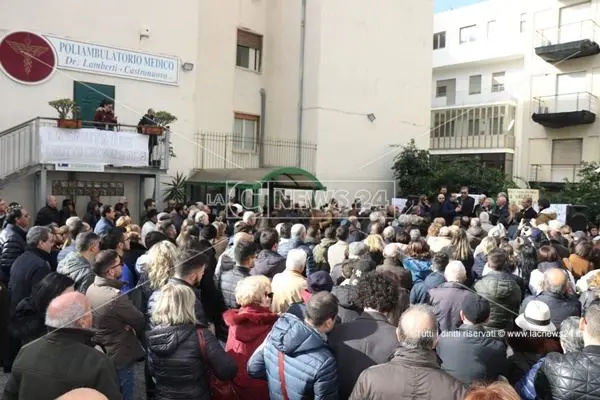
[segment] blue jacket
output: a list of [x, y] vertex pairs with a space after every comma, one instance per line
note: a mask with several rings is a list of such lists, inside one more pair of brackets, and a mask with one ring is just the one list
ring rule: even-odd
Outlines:
[[535, 363], [525, 375], [521, 379], [515, 386], [515, 389], [522, 399], [529, 400], [533, 400], [537, 399], [537, 395], [535, 387], [535, 379], [538, 371], [542, 365], [545, 358], [546, 357], [542, 357], [539, 361]]
[[413, 286], [420, 282], [424, 281], [427, 276], [432, 272], [431, 267], [431, 260], [420, 260], [414, 259], [410, 257], [407, 257], [402, 260], [402, 262], [405, 268], [411, 272], [413, 281]]
[[310, 398], [317, 400], [335, 400], [339, 399], [336, 360], [332, 351], [320, 334], [294, 315], [285, 313], [277, 320], [265, 342], [257, 349], [248, 362], [247, 366], [248, 374], [253, 378], [267, 380], [271, 400], [283, 399], [282, 388], [279, 371], [279, 353], [284, 353], [284, 378], [289, 400], [299, 400]]
[[113, 223], [105, 218], [103, 216], [97, 223], [94, 229], [94, 233], [95, 233], [100, 236], [108, 233], [115, 227]]
[[428, 275], [423, 282], [420, 282], [413, 286], [410, 293], [410, 304], [425, 304], [429, 303], [429, 290], [438, 287], [446, 282], [445, 278], [443, 273], [436, 272]]

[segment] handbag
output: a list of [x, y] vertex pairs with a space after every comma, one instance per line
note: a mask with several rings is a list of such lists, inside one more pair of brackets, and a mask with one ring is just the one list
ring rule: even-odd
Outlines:
[[230, 381], [225, 382], [216, 377], [211, 371], [206, 351], [206, 341], [202, 329], [196, 329], [199, 342], [200, 348], [204, 363], [206, 364], [205, 373], [211, 394], [211, 399], [216, 400], [238, 400], [240, 398], [232, 382]]

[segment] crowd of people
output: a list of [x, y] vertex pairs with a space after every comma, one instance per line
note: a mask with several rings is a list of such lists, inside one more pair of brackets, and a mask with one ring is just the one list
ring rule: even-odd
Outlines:
[[133, 222], [126, 197], [114, 205], [102, 204], [99, 198], [92, 198], [82, 219], [75, 214], [73, 201], [66, 199], [60, 211], [53, 195], [34, 217], [20, 204], [0, 202], [0, 361], [10, 376], [4, 390], [4, 399], [56, 399], [74, 390], [94, 389], [98, 398], [134, 399], [134, 365], [144, 365], [146, 399], [353, 399], [591, 399], [600, 397], [600, 314], [600, 238], [595, 225], [578, 232], [561, 222], [542, 199], [536, 212], [530, 199], [511, 205], [503, 192], [493, 201], [483, 196], [476, 205], [465, 186], [458, 197], [450, 197], [444, 187], [431, 205], [425, 198], [402, 209], [354, 206], [341, 210], [333, 200], [318, 213], [287, 203], [268, 218], [241, 208], [233, 201], [218, 213], [202, 203], [178, 204], [170, 201], [161, 213], [152, 198], [145, 201], [139, 225]]

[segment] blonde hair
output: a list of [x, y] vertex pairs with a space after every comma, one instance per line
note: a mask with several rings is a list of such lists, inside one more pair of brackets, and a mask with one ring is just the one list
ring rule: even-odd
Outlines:
[[378, 251], [383, 252], [384, 245], [383, 240], [380, 235], [376, 234], [370, 234], [364, 241], [365, 245], [368, 247], [370, 252], [373, 252]]
[[442, 227], [446, 225], [446, 222], [444, 218], [438, 217], [433, 220], [434, 225], [435, 224], [437, 224], [441, 226]]
[[497, 248], [498, 248], [498, 244], [497, 240], [493, 237], [488, 236], [483, 239], [480, 245], [481, 245], [481, 249], [484, 255], [486, 256], [493, 250]]
[[170, 277], [172, 277], [176, 258], [176, 246], [169, 241], [165, 240], [153, 246], [150, 250], [148, 254], [149, 259], [151, 260], [148, 266], [148, 275], [151, 288], [158, 289], [166, 285]]
[[138, 234], [141, 234], [141, 229], [139, 225], [135, 224], [132, 224], [128, 225], [127, 228], [126, 228], [128, 232], [134, 232]]
[[236, 302], [242, 307], [254, 304], [258, 305], [262, 302], [263, 296], [271, 291], [271, 281], [266, 276], [260, 275], [247, 277], [238, 282], [235, 291]]
[[128, 216], [122, 216], [117, 219], [116, 224], [115, 222], [116, 227], [123, 228], [124, 228], [128, 227], [131, 223], [131, 218]]
[[434, 223], [429, 226], [428, 231], [427, 233], [428, 237], [437, 237], [442, 226], [434, 222]]
[[152, 321], [157, 325], [170, 326], [175, 325], [196, 324], [195, 307], [196, 297], [192, 289], [184, 285], [168, 283], [161, 290], [156, 307], [152, 315]]

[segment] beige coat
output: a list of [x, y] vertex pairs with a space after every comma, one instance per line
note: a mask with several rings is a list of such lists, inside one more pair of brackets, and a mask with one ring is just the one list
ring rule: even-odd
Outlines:
[[273, 278], [271, 286], [273, 291], [272, 310], [275, 313], [281, 313], [286, 312], [290, 305], [302, 301], [302, 293], [307, 287], [307, 282], [303, 275], [297, 272], [289, 270], [276, 274]]

